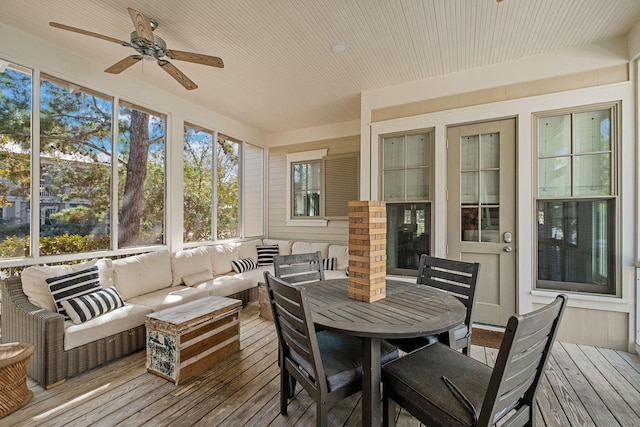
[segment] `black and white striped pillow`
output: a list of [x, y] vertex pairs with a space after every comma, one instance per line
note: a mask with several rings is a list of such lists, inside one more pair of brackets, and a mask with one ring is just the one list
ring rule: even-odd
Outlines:
[[337, 263], [337, 259], [334, 257], [330, 257], [332, 258], [323, 259], [323, 269], [326, 271], [331, 270], [335, 270], [335, 268]]
[[65, 320], [71, 320], [61, 303], [61, 301], [87, 294], [97, 291], [101, 289], [101, 285], [99, 280], [98, 267], [94, 267], [84, 270], [46, 279], [49, 288], [58, 312], [65, 316]]
[[257, 265], [260, 266], [272, 265], [274, 262], [274, 257], [279, 255], [279, 245], [257, 245], [256, 247], [258, 259]]
[[124, 302], [114, 286], [111, 287], [77, 297], [61, 301], [61, 304], [64, 308], [74, 324], [80, 324], [88, 320], [108, 312], [124, 306]]
[[232, 266], [233, 270], [237, 273], [240, 273], [257, 268], [257, 266], [255, 262], [252, 258], [248, 257], [250, 258], [239, 259], [241, 260], [235, 260], [231, 261]]

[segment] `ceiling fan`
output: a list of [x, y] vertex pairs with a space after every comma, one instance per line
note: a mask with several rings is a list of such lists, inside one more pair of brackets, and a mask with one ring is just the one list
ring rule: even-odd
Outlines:
[[108, 36], [77, 28], [54, 22], [48, 23], [53, 27], [86, 35], [110, 41], [127, 47], [131, 47], [138, 53], [127, 57], [104, 70], [106, 73], [118, 74], [144, 58], [155, 59], [158, 65], [188, 90], [196, 89], [198, 86], [176, 67], [164, 58], [191, 62], [221, 68], [225, 67], [222, 58], [188, 52], [167, 49], [165, 41], [152, 32], [158, 27], [157, 21], [150, 19], [143, 14], [131, 8], [127, 8], [136, 30], [131, 33], [130, 42], [122, 41]]

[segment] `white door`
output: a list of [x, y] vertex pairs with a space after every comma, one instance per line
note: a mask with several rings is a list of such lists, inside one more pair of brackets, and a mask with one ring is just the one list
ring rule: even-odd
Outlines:
[[516, 152], [515, 118], [497, 121], [450, 127], [448, 131], [448, 183], [447, 258], [480, 262], [480, 273], [473, 321], [496, 325], [505, 325], [509, 317], [515, 313], [516, 303], [516, 258], [517, 238], [515, 234]]

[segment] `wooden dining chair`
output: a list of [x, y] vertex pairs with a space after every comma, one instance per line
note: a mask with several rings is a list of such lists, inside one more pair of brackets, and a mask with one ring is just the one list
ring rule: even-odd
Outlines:
[[472, 319], [480, 266], [477, 262], [468, 262], [434, 257], [423, 254], [420, 259], [417, 283], [426, 285], [443, 290], [455, 296], [465, 305], [466, 315], [464, 323], [438, 336], [431, 336], [391, 340], [391, 342], [406, 353], [411, 352], [437, 341], [444, 343], [457, 350], [461, 350], [467, 355], [471, 344]]
[[384, 426], [395, 425], [395, 402], [424, 424], [430, 426], [486, 426], [493, 425], [502, 420], [505, 425], [530, 426], [535, 425], [536, 395], [567, 301], [566, 295], [559, 295], [551, 304], [528, 314], [512, 316], [508, 321], [505, 334], [493, 369], [488, 366], [441, 343], [436, 343], [382, 366], [383, 395]]
[[[328, 409], [336, 402], [362, 389], [362, 340], [356, 337], [328, 331], [315, 332], [304, 286], [294, 286], [266, 272], [264, 273], [273, 312], [279, 344], [280, 388], [280, 411], [282, 415], [287, 415], [288, 398], [293, 396], [290, 377], [295, 378], [316, 402], [317, 426], [326, 426]], [[381, 351], [381, 362], [385, 363], [397, 357], [398, 353], [397, 348], [383, 341]]]
[[321, 252], [317, 252], [286, 255], [279, 255], [274, 257], [274, 268], [275, 276], [282, 279], [288, 283], [295, 284], [324, 280], [324, 271]]

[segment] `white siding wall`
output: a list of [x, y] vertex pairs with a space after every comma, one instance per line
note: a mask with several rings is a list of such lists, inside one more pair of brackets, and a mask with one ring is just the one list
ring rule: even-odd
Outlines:
[[286, 154], [298, 152], [315, 150], [321, 148], [329, 149], [327, 155], [333, 155], [358, 152], [360, 147], [360, 136], [353, 136], [277, 147], [269, 149], [268, 176], [268, 238], [311, 241], [320, 241], [344, 244], [348, 244], [348, 220], [330, 220], [326, 227], [310, 227], [288, 226], [286, 222], [286, 193], [289, 189], [286, 180], [286, 171], [287, 165]]

